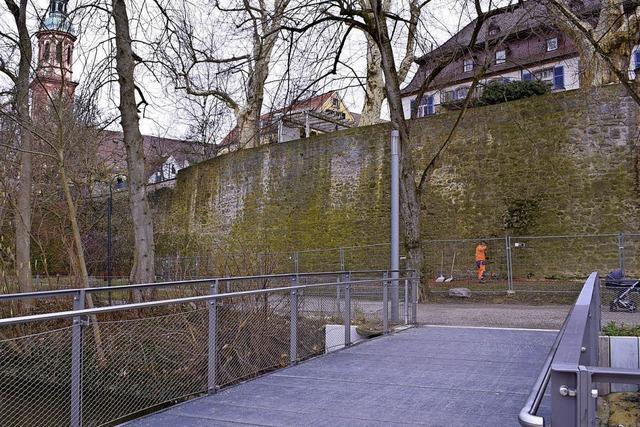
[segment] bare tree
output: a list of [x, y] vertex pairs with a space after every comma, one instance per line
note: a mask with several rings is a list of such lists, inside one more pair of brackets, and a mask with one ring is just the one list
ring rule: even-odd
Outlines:
[[[598, 9], [592, 10], [585, 10], [581, 7], [571, 7], [575, 2], [564, 0], [543, 0], [550, 15], [558, 27], [574, 41], [580, 56], [580, 74], [581, 86], [598, 86], [613, 82], [620, 82], [629, 88], [628, 82], [628, 73], [632, 49], [640, 42], [640, 6], [635, 2], [628, 2], [624, 0], [602, 0]], [[640, 100], [636, 95], [636, 102]]]
[[130, 211], [133, 223], [135, 243], [133, 265], [130, 277], [131, 283], [142, 283], [153, 282], [155, 278], [154, 271], [154, 242], [152, 217], [146, 191], [146, 177], [143, 138], [140, 130], [138, 108], [136, 93], [141, 93], [135, 82], [134, 71], [139, 58], [133, 51], [129, 25], [129, 18], [126, 4], [124, 0], [112, 0], [112, 9], [111, 13], [115, 26], [115, 39], [116, 49], [115, 56], [120, 98], [119, 105], [124, 142], [126, 149]]
[[[241, 0], [224, 6], [216, 1], [216, 12], [207, 14], [208, 20], [198, 21], [202, 13], [186, 4], [182, 10], [164, 10], [170, 32], [168, 41], [163, 41], [163, 45], [168, 46], [168, 54], [162, 54], [161, 60], [175, 80], [177, 89], [184, 89], [189, 95], [214, 97], [221, 101], [233, 112], [236, 122], [235, 138], [239, 147], [251, 147], [260, 145], [260, 117], [265, 95], [265, 86], [270, 70], [271, 59], [279, 36], [279, 26], [291, 0], [277, 0], [270, 6], [261, 1]], [[228, 28], [228, 37], [220, 38], [220, 28]], [[211, 33], [202, 35], [210, 28]]]
[[[364, 126], [374, 124], [380, 121], [382, 106], [386, 97], [385, 90], [385, 84], [381, 65], [382, 59], [380, 51], [377, 44], [372, 38], [370, 34], [366, 33], [367, 41], [367, 66], [365, 98], [360, 120], [359, 126]], [[400, 63], [397, 73], [401, 85], [405, 81], [413, 63], [415, 58], [415, 50], [418, 25], [422, 9], [428, 2], [421, 2], [417, 0], [411, 0], [408, 5], [409, 9], [409, 14], [406, 32], [406, 40], [404, 56]], [[388, 14], [391, 12], [391, 1], [385, 0], [382, 5], [383, 10]], [[361, 0], [363, 8], [367, 8], [367, 0]]]
[[32, 136], [28, 130], [30, 121], [29, 104], [29, 89], [31, 73], [32, 55], [32, 48], [30, 35], [27, 23], [27, 17], [29, 2], [25, 0], [20, 0], [19, 4], [12, 0], [5, 0], [4, 2], [13, 19], [17, 36], [3, 32], [0, 36], [12, 43], [17, 49], [19, 57], [17, 71], [12, 70], [8, 65], [8, 58], [0, 58], [0, 71], [10, 79], [14, 85], [13, 94], [13, 104], [20, 126], [18, 126], [18, 134], [20, 150], [20, 162], [19, 183], [16, 191], [17, 199], [15, 213], [15, 265], [20, 291], [25, 292], [33, 291], [31, 268], [31, 214], [32, 192]]

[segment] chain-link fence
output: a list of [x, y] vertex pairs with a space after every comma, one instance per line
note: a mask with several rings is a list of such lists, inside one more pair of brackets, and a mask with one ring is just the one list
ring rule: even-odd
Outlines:
[[156, 257], [156, 272], [159, 280], [184, 280], [202, 277], [214, 277], [240, 275], [260, 275], [315, 271], [339, 271], [368, 270], [384, 268], [389, 268], [390, 258], [390, 245], [385, 243], [371, 245], [268, 253], [244, 253], [224, 252], [203, 256], [182, 256], [178, 255], [161, 257]]
[[201, 395], [343, 347], [374, 336], [390, 332], [394, 325], [415, 323], [418, 280], [410, 275], [391, 280], [387, 274], [366, 275], [360, 277], [338, 276], [328, 283], [317, 277], [308, 277], [305, 284], [286, 287], [224, 293], [221, 281], [213, 280], [207, 286], [208, 295], [84, 310], [85, 290], [74, 298], [74, 312], [60, 312], [17, 318], [0, 319], [0, 374], [2, 378], [0, 416], [3, 426], [56, 426], [60, 425], [93, 426], [117, 423], [195, 396]]

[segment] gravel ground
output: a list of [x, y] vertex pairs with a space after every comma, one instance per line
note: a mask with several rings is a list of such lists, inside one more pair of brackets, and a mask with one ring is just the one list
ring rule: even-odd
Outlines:
[[[418, 322], [422, 324], [458, 326], [472, 326], [518, 328], [559, 329], [568, 313], [570, 305], [537, 306], [501, 304], [421, 304], [418, 307]], [[640, 324], [640, 312], [632, 313], [612, 313], [608, 311], [603, 311], [602, 323], [606, 324], [610, 321], [622, 322], [628, 324]]]

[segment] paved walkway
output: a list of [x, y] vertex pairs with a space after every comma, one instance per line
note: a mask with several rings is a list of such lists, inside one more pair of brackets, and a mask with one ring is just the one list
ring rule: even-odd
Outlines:
[[[570, 306], [562, 305], [539, 306], [507, 304], [419, 304], [418, 309], [418, 320], [419, 324], [436, 325], [493, 327], [547, 329], [560, 329], [569, 311]], [[640, 311], [633, 313], [610, 312], [606, 307], [602, 312], [602, 322], [603, 326], [612, 321], [629, 325], [640, 325]]]
[[560, 329], [569, 311], [570, 306], [559, 305], [545, 306], [514, 305], [508, 304], [419, 304], [418, 309], [418, 320], [419, 324], [438, 325], [464, 326], [500, 327], [513, 328], [556, 329]]
[[247, 425], [270, 426], [377, 426], [402, 425], [455, 426], [517, 426], [517, 414], [523, 405], [555, 336], [555, 332], [499, 329], [440, 327], [420, 327], [370, 341], [290, 367], [228, 389], [214, 395], [187, 402], [127, 424], [131, 427], [170, 426], [232, 426]]

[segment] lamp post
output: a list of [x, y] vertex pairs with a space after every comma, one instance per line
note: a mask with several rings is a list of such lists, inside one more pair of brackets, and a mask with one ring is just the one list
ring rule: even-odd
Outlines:
[[391, 246], [390, 250], [391, 256], [390, 264], [391, 270], [391, 318], [394, 323], [399, 322], [399, 270], [400, 266], [399, 233], [400, 229], [399, 222], [399, 135], [399, 130], [392, 130], [391, 135], [391, 201]]

